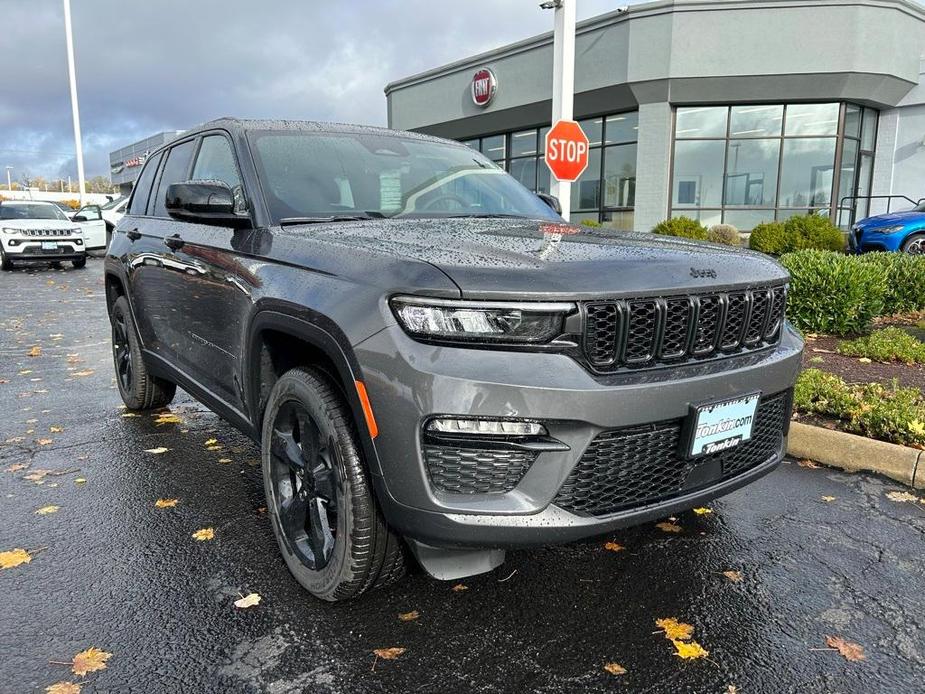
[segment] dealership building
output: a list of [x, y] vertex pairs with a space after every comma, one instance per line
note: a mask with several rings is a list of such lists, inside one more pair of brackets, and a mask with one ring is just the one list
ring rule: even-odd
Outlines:
[[148, 155], [163, 145], [185, 132], [180, 130], [162, 132], [121, 148], [110, 153], [110, 176], [112, 184], [119, 186], [121, 194], [126, 195], [130, 193], [135, 182]]
[[[843, 227], [871, 213], [911, 206], [905, 199], [870, 199], [865, 196], [905, 196], [913, 201], [925, 197], [925, 7], [911, 0], [661, 0], [629, 6], [579, 23], [576, 40], [575, 113], [591, 143], [590, 165], [572, 188], [572, 220], [593, 219], [617, 229], [647, 230], [666, 217], [685, 215], [709, 224], [725, 222], [747, 231], [760, 222], [811, 212], [829, 215]], [[461, 140], [497, 162], [530, 189], [549, 192], [549, 174], [541, 153], [551, 114], [553, 46], [551, 32], [395, 81], [386, 87], [389, 126]]]

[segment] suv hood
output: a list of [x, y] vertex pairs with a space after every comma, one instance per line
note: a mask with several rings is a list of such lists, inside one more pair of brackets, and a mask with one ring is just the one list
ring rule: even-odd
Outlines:
[[443, 271], [456, 284], [465, 298], [531, 297], [536, 299], [561, 297], [584, 298], [628, 296], [665, 291], [698, 290], [784, 281], [789, 277], [784, 269], [768, 256], [750, 251], [644, 233], [607, 232], [569, 224], [519, 219], [390, 219], [285, 228], [285, 232], [340, 246], [348, 253], [353, 249], [427, 262]]
[[902, 224], [925, 219], [925, 213], [920, 212], [913, 210], [904, 211], [872, 216], [858, 222], [856, 225], [863, 228], [884, 226], [892, 224]]
[[7, 220], [0, 220], [0, 227], [11, 229], [62, 229], [69, 230], [79, 228], [79, 224], [69, 221], [46, 219], [15, 219]]

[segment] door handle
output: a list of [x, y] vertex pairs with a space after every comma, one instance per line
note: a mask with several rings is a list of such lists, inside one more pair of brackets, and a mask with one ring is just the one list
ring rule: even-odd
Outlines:
[[126, 235], [130, 240], [135, 241], [141, 238], [142, 234], [138, 231], [137, 227], [128, 231]]
[[185, 241], [177, 234], [164, 238], [164, 242], [167, 246], [173, 250], [177, 250], [183, 247]]

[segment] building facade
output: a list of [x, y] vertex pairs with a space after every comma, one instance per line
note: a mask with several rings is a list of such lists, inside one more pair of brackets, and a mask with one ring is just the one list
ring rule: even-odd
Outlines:
[[[727, 222], [746, 232], [760, 222], [808, 213], [825, 214], [844, 227], [871, 213], [911, 206], [904, 199], [872, 199], [868, 196], [905, 196], [914, 201], [925, 196], [925, 7], [911, 0], [661, 0], [625, 8], [579, 23], [576, 39], [575, 113], [591, 142], [590, 166], [572, 189], [572, 220], [592, 219], [619, 230], [648, 230], [668, 216], [687, 215], [708, 224]], [[550, 122], [552, 83], [552, 33], [532, 38], [391, 83], [386, 87], [389, 126], [458, 139], [491, 157], [532, 190], [549, 192], [549, 173], [543, 160], [544, 136]]]
[[149, 153], [175, 138], [185, 131], [179, 130], [162, 132], [126, 146], [110, 153], [110, 176], [113, 184], [118, 185], [122, 194], [126, 195], [130, 193], [134, 184]]

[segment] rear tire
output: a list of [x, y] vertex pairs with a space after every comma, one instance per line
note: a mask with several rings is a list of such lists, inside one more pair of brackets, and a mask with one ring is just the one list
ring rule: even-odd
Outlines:
[[0, 251], [0, 270], [5, 271], [11, 271], [13, 268], [13, 264], [9, 257]]
[[112, 348], [118, 388], [124, 403], [129, 410], [145, 410], [161, 408], [167, 405], [173, 400], [176, 389], [175, 384], [150, 374], [143, 359], [128, 301], [125, 296], [121, 296], [114, 302], [110, 316], [112, 331]]
[[70, 261], [72, 265], [75, 269], [81, 269], [85, 267], [87, 262], [86, 257]]
[[902, 251], [907, 254], [916, 255], [925, 254], [925, 234], [921, 233], [915, 233], [906, 238], [902, 245]]
[[388, 528], [375, 502], [351, 414], [339, 391], [323, 373], [310, 368], [295, 368], [284, 374], [277, 382], [269, 395], [262, 432], [261, 457], [267, 504], [274, 532], [287, 567], [299, 583], [314, 596], [327, 601], [337, 601], [357, 597], [369, 589], [397, 581], [405, 572], [404, 548], [401, 539]]

